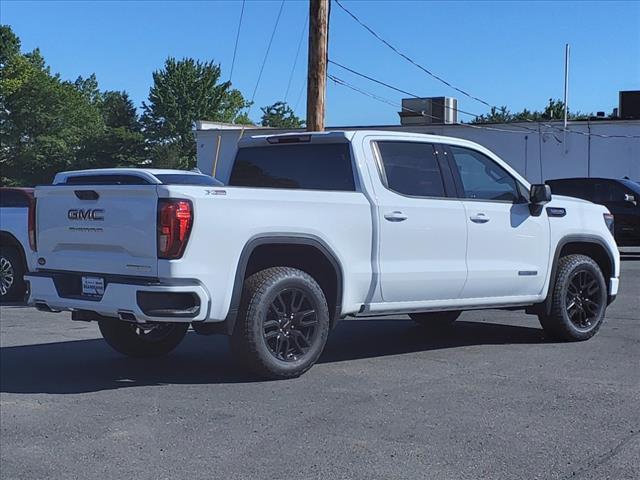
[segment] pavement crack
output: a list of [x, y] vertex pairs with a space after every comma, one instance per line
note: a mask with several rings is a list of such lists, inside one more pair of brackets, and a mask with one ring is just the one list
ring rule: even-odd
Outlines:
[[592, 460], [585, 463], [587, 464], [560, 479], [564, 480], [572, 478], [578, 478], [587, 472], [593, 470], [606, 463], [614, 457], [628, 444], [640, 435], [640, 429], [622, 440], [611, 449]]

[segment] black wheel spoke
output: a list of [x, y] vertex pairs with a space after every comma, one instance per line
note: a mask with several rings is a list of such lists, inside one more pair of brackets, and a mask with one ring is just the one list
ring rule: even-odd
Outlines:
[[301, 331], [294, 331], [294, 332], [293, 336], [294, 340], [301, 349], [307, 349], [311, 347], [311, 345], [308, 340]]
[[311, 348], [319, 333], [317, 314], [314, 299], [303, 290], [298, 288], [287, 288], [277, 293], [273, 299], [263, 323], [263, 335], [266, 345], [274, 357], [282, 361], [296, 361], [301, 359]]
[[268, 330], [273, 329], [277, 329], [279, 325], [279, 322], [276, 320], [269, 320], [264, 322], [264, 327], [265, 331]]
[[574, 273], [569, 282], [567, 289], [565, 301], [565, 307], [568, 318], [575, 326], [581, 329], [587, 329], [592, 327], [596, 322], [601, 310], [603, 299], [600, 285], [597, 279], [590, 270], [581, 270]]

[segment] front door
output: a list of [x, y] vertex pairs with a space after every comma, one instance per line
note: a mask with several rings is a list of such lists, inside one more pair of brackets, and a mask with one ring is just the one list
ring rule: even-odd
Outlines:
[[486, 155], [473, 149], [451, 146], [447, 151], [447, 155], [453, 155], [454, 172], [463, 201], [468, 229], [467, 265], [468, 277], [461, 297], [468, 299], [496, 298], [497, 303], [510, 302], [509, 298], [539, 295], [542, 291], [545, 282], [550, 251], [549, 223], [545, 208], [537, 216], [530, 213], [526, 189], [504, 168]]
[[443, 178], [440, 161], [435, 147], [431, 143], [388, 140], [379, 140], [375, 145], [379, 174], [382, 182], [374, 181], [378, 203], [379, 231], [380, 284], [384, 302], [412, 302], [457, 299], [462, 291], [467, 273], [465, 258], [467, 243], [466, 213], [462, 201], [454, 198], [452, 177]]

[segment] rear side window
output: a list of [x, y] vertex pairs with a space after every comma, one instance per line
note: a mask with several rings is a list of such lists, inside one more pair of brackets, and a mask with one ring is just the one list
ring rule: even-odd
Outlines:
[[28, 207], [30, 202], [29, 197], [25, 193], [15, 190], [8, 190], [0, 189], [0, 207]]
[[355, 186], [349, 144], [345, 143], [327, 144], [308, 144], [301, 144], [239, 148], [237, 153], [229, 183], [232, 186], [267, 188], [298, 189], [340, 191], [355, 191]]
[[437, 159], [437, 154], [433, 145], [429, 143], [382, 141], [377, 144], [385, 174], [388, 188], [401, 194], [413, 196], [434, 197], [446, 197], [441, 171]]
[[522, 200], [522, 195], [515, 179], [503, 168], [494, 161], [482, 153], [466, 148], [454, 146], [450, 146], [460, 177], [464, 191], [465, 198], [495, 201], [502, 201], [517, 202]]

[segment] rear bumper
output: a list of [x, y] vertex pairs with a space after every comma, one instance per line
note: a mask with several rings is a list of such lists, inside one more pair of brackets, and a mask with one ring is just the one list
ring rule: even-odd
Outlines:
[[210, 296], [206, 289], [196, 281], [183, 280], [178, 283], [155, 280], [134, 280], [129, 277], [107, 277], [104, 292], [101, 298], [85, 298], [61, 288], [60, 275], [81, 275], [73, 273], [30, 272], [24, 277], [30, 286], [29, 304], [45, 310], [64, 311], [85, 311], [94, 312], [102, 316], [120, 318], [124, 320], [142, 322], [183, 322], [202, 321], [207, 319], [211, 301]]

